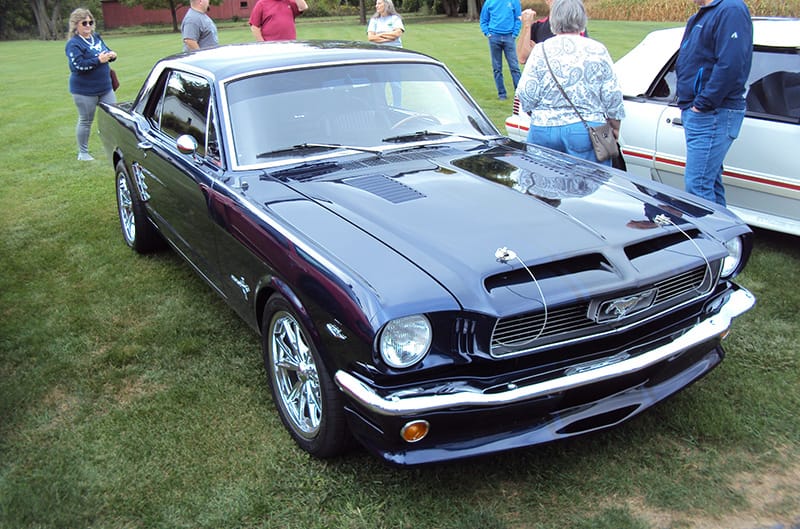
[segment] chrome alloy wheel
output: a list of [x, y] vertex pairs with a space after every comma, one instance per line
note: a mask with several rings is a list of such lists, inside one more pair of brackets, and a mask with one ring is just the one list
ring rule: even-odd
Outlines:
[[285, 311], [280, 311], [273, 316], [270, 330], [271, 336], [269, 345], [270, 361], [275, 386], [273, 391], [280, 401], [278, 405], [283, 408], [291, 422], [292, 429], [300, 436], [306, 439], [313, 439], [319, 432], [322, 420], [322, 399], [316, 363], [299, 323], [291, 314]]
[[128, 184], [126, 176], [123, 172], [117, 172], [117, 192], [119, 215], [124, 238], [129, 245], [132, 245], [136, 237], [136, 225], [131, 194]]

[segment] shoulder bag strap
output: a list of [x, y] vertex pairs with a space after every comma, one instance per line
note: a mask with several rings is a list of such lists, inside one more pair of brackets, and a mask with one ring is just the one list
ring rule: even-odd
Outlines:
[[569, 98], [561, 85], [558, 81], [550, 65], [546, 52], [544, 42], [542, 44], [542, 50], [546, 64], [551, 75], [557, 87], [563, 96], [573, 109], [580, 119], [584, 126], [588, 131], [589, 126]]

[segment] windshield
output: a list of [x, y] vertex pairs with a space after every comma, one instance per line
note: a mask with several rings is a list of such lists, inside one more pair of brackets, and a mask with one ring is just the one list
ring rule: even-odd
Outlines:
[[227, 101], [237, 166], [256, 165], [271, 157], [306, 155], [318, 153], [319, 149], [295, 149], [296, 146], [321, 144], [372, 148], [384, 146], [396, 147], [398, 142], [440, 139], [440, 133], [473, 137], [497, 135], [496, 129], [453, 80], [444, 68], [431, 64], [379, 63], [324, 67], [266, 74], [237, 80], [226, 85]]

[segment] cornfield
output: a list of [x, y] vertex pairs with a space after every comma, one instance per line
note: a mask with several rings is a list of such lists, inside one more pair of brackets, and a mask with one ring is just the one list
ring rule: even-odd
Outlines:
[[[593, 19], [677, 22], [683, 22], [697, 10], [696, 4], [689, 0], [584, 0], [589, 17]], [[747, 0], [746, 2], [753, 16], [800, 17], [800, 0]], [[546, 16], [548, 9], [546, 3], [541, 0], [522, 0], [522, 7], [535, 9], [540, 16]]]

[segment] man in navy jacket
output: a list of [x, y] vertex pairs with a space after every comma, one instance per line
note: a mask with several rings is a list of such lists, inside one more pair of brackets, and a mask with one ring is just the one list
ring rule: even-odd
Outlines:
[[699, 11], [688, 20], [676, 65], [678, 106], [683, 110], [681, 115], [686, 141], [685, 187], [688, 192], [723, 205], [726, 204], [722, 179], [723, 161], [734, 139], [738, 136], [743, 121], [746, 106], [744, 96], [752, 60], [753, 30], [751, 15], [743, 0], [693, 0], [699, 7]]

